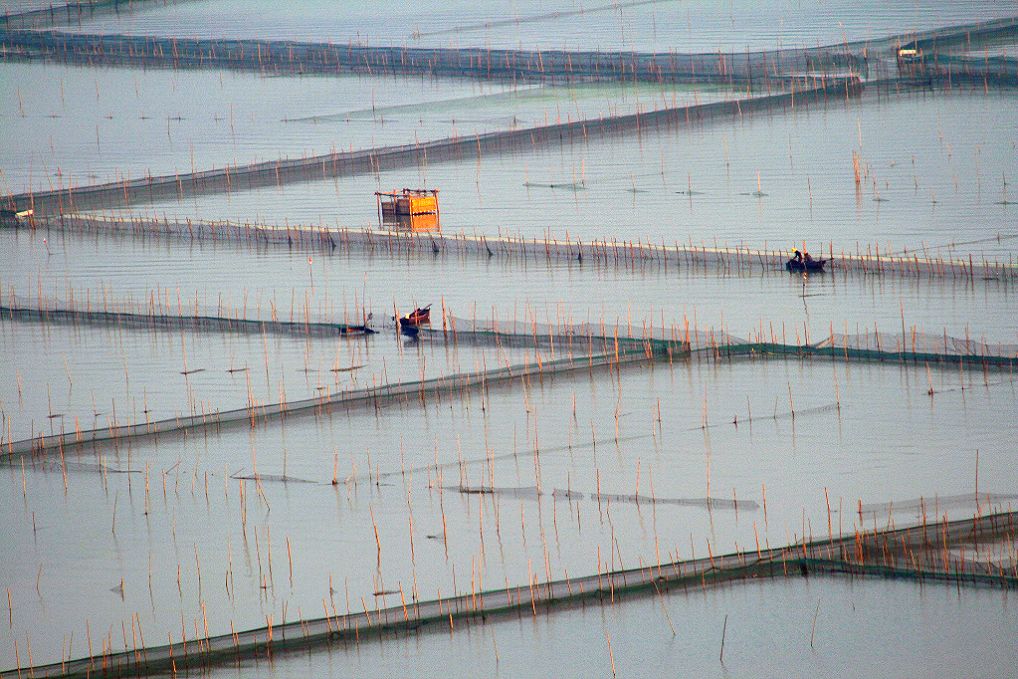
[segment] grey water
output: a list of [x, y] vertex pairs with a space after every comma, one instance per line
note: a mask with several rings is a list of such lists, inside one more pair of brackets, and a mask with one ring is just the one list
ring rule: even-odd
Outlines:
[[0, 119], [10, 134], [0, 150], [0, 188], [5, 194], [81, 186], [147, 176], [181, 174], [224, 166], [424, 142], [430, 140], [659, 109], [736, 97], [740, 93], [715, 86], [574, 83], [570, 85], [517, 84], [388, 76], [274, 76], [226, 71], [83, 67], [39, 62], [0, 62]]
[[[1018, 166], [1012, 93], [963, 92], [941, 95], [915, 93], [830, 102], [815, 107], [741, 117], [722, 123], [710, 122], [527, 149], [510, 154], [422, 164], [414, 168], [139, 205], [101, 213], [146, 215], [174, 219], [231, 219], [235, 221], [369, 227], [378, 222], [372, 192], [397, 186], [439, 187], [442, 191], [442, 227], [445, 232], [536, 237], [634, 240], [670, 244], [743, 245], [781, 249], [804, 243], [815, 251], [832, 244], [834, 252], [916, 253], [922, 257], [988, 257], [1013, 262], [1018, 254], [1013, 187]], [[853, 153], [859, 158], [860, 182], [855, 182]]]
[[284, 6], [265, 1], [219, 0], [212, 2], [177, 2], [140, 5], [113, 15], [99, 16], [68, 28], [87, 33], [117, 33], [211, 38], [252, 38], [431, 47], [476, 47], [522, 49], [578, 49], [694, 52], [739, 51], [836, 45], [848, 41], [868, 41], [911, 32], [1014, 15], [1014, 3], [948, 2], [941, 0], [895, 3], [808, 0], [809, 2], [730, 0], [720, 4], [709, 0], [641, 2], [599, 2], [518, 0], [498, 10], [462, 0], [438, 4], [394, 3], [381, 12], [369, 1], [345, 3], [343, 13], [334, 11], [334, 4], [321, 0], [304, 0]]
[[[788, 543], [919, 521], [1014, 509], [1018, 399], [1010, 370], [793, 359], [713, 361], [696, 359], [538, 376], [459, 393], [19, 457], [0, 456], [0, 504], [6, 509], [0, 586], [10, 591], [9, 626], [0, 625], [0, 668], [47, 662], [129, 645], [136, 626], [154, 644], [282, 622], [391, 605], [482, 589]], [[1018, 161], [1013, 92], [966, 88], [891, 93], [531, 148], [346, 178], [134, 206], [96, 213], [376, 228], [374, 190], [416, 185], [441, 188], [443, 232], [757, 247], [904, 254], [1016, 261], [1014, 185]], [[780, 271], [650, 263], [632, 265], [419, 253], [355, 252], [5, 227], [0, 230], [0, 301], [33, 305], [177, 310], [333, 321], [379, 318], [429, 302], [464, 320], [703, 328], [815, 341], [832, 332], [928, 332], [1008, 343], [1018, 340], [1011, 281], [882, 276], [838, 271], [805, 279]], [[421, 78], [314, 77], [0, 63], [0, 192], [8, 193], [534, 126], [732, 98], [724, 88], [622, 84], [518, 85]], [[321, 674], [584, 675], [681, 673], [728, 676], [999, 676], [1015, 665], [1015, 610], [1007, 592], [898, 582], [814, 579], [738, 585], [562, 611], [217, 669], [213, 675], [290, 677]], [[0, 320], [0, 441], [108, 424], [115, 404], [118, 420], [167, 417], [507, 365], [547, 363], [569, 353], [400, 340], [389, 328], [367, 339], [312, 339], [23, 323]], [[58, 30], [407, 45], [676, 51], [756, 50], [865, 40], [1017, 14], [1015, 3], [920, 2], [516, 2], [500, 10], [456, 0], [443, 6], [207, 1], [141, 3]], [[41, 5], [0, 2], [0, 12]], [[718, 649], [727, 615], [724, 664]]]
[[384, 331], [381, 318], [376, 326], [385, 333], [384, 340], [372, 341], [372, 337], [338, 338], [308, 338], [272, 337], [260, 333], [239, 334], [53, 325], [0, 321], [0, 350], [6, 359], [0, 367], [0, 411], [3, 423], [0, 441], [7, 442], [47, 435], [222, 412], [233, 409], [309, 399], [386, 384], [407, 383], [484, 369], [485, 360], [491, 367], [532, 361], [531, 352], [508, 348], [444, 347], [396, 339], [394, 330]]
[[1, 297], [6, 304], [42, 305], [83, 307], [91, 300], [107, 299], [115, 307], [144, 313], [153, 295], [175, 306], [178, 296], [188, 311], [220, 316], [223, 310], [249, 318], [271, 318], [272, 307], [285, 320], [295, 306], [300, 319], [306, 302], [313, 321], [342, 322], [357, 320], [359, 307], [373, 312], [378, 320], [392, 315], [392, 311], [431, 303], [463, 318], [575, 324], [600, 321], [658, 327], [723, 328], [735, 336], [774, 335], [818, 341], [834, 333], [915, 331], [1003, 343], [1018, 342], [1018, 323], [1014, 314], [990, 312], [1014, 307], [1014, 288], [1008, 281], [886, 276], [838, 271], [804, 280], [781, 269], [728, 273], [722, 266], [650, 263], [633, 266], [587, 262], [521, 260], [516, 258], [440, 255], [424, 252], [400, 256], [377, 253], [294, 249], [256, 244], [154, 239], [115, 235], [9, 231], [0, 233], [0, 251], [19, 252], [0, 274]]
[[[177, 635], [182, 616], [188, 629], [206, 615], [211, 634], [262, 625], [270, 614], [276, 622], [319, 615], [324, 600], [342, 610], [398, 603], [398, 589], [419, 600], [524, 582], [535, 572], [541, 580], [594, 571], [599, 559], [614, 568], [737, 550], [852, 533], [855, 528], [916, 523], [920, 497], [931, 515], [953, 517], [1010, 507], [1014, 481], [1010, 447], [1015, 411], [1015, 386], [1011, 375], [864, 364], [767, 360], [626, 367], [615, 377], [605, 371], [545, 377], [521, 388], [508, 386], [415, 403], [358, 408], [325, 416], [290, 417], [284, 422], [77, 450], [0, 469], [0, 491], [13, 512], [8, 522], [9, 544], [23, 556], [12, 562], [16, 636], [30, 634], [37, 659], [56, 659], [70, 639], [140, 614], [147, 639]], [[541, 494], [464, 494], [457, 487], [542, 488]], [[65, 550], [74, 532], [91, 538]], [[981, 495], [974, 492], [977, 448]], [[717, 508], [695, 501], [718, 497]]]
[[[353, 673], [359, 676], [385, 677], [400, 673], [410, 664], [424, 674], [440, 673], [446, 676], [540, 676], [539, 668], [553, 667], [558, 674], [573, 676], [613, 676], [627, 677], [673, 673], [685, 676], [718, 677], [762, 676], [881, 677], [997, 676], [999, 669], [1018, 663], [1011, 637], [1018, 624], [1012, 599], [996, 591], [968, 590], [959, 593], [949, 586], [933, 584], [922, 587], [904, 581], [847, 581], [819, 578], [807, 580], [741, 583], [705, 592], [670, 592], [664, 596], [632, 600], [509, 619], [446, 630], [334, 647], [316, 654], [297, 654], [210, 672], [211, 677], [251, 676], [276, 678]], [[723, 662], [719, 656], [722, 635], [725, 639]]]

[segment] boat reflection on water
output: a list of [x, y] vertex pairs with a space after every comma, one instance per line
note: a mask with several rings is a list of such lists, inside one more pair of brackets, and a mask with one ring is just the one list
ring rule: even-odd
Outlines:
[[380, 225], [382, 229], [397, 232], [404, 232], [425, 233], [429, 232], [436, 233], [441, 231], [438, 215], [434, 214], [422, 214], [418, 215], [383, 216]]

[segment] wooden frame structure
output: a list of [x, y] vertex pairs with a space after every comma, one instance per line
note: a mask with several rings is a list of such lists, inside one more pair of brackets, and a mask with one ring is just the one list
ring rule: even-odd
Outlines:
[[375, 192], [380, 228], [388, 228], [411, 231], [440, 231], [440, 216], [438, 196], [438, 189], [418, 189], [404, 188], [400, 191], [395, 190], [388, 192]]

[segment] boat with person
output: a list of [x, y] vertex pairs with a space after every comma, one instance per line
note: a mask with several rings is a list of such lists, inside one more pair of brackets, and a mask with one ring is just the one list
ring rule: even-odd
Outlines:
[[824, 259], [813, 259], [808, 252], [801, 252], [797, 249], [794, 249], [792, 258], [787, 261], [785, 265], [786, 270], [790, 272], [801, 272], [818, 273], [824, 271], [824, 267], [828, 260]]
[[785, 265], [786, 270], [790, 272], [807, 272], [811, 273], [818, 272], [824, 272], [824, 267], [828, 260], [823, 259], [804, 261], [799, 261], [793, 258], [787, 261]]
[[401, 327], [405, 327], [409, 326], [414, 327], [424, 324], [430, 324], [430, 312], [431, 304], [424, 307], [418, 307], [413, 311], [399, 318], [399, 323]]

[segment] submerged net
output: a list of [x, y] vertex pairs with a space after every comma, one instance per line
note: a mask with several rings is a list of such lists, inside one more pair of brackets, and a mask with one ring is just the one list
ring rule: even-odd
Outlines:
[[[480, 321], [453, 317], [444, 311], [420, 335], [425, 341], [466, 342], [495, 346], [527, 346], [536, 349], [532, 362], [413, 382], [388, 384], [323, 395], [319, 397], [154, 421], [119, 423], [96, 429], [67, 432], [18, 441], [0, 440], [0, 449], [10, 456], [85, 444], [249, 423], [252, 427], [264, 421], [300, 414], [327, 415], [334, 409], [363, 405], [378, 407], [389, 404], [426, 403], [428, 398], [527, 379], [603, 368], [616, 369], [625, 364], [692, 357], [706, 361], [761, 356], [827, 357], [833, 360], [859, 360], [910, 363], [975, 364], [987, 368], [1012, 370], [1018, 359], [1018, 345], [914, 332], [897, 335], [876, 332], [851, 335], [834, 335], [818, 342], [795, 345], [743, 339], [722, 331], [643, 325], [563, 322], [552, 324], [517, 319], [506, 322], [491, 320]], [[96, 320], [89, 312], [81, 312], [82, 318]]]
[[144, 676], [206, 668], [290, 652], [295, 652], [389, 634], [449, 630], [466, 623], [487, 621], [493, 616], [560, 610], [569, 603], [588, 602], [614, 604], [618, 596], [660, 596], [668, 590], [700, 589], [748, 578], [807, 576], [812, 573], [947, 581], [969, 585], [1011, 588], [1018, 585], [1018, 567], [1015, 560], [1015, 513], [1009, 512], [953, 521], [936, 521], [902, 529], [888, 529], [834, 536], [811, 542], [680, 561], [651, 563], [635, 568], [600, 571], [593, 575], [519, 585], [427, 601], [415, 600], [388, 608], [328, 615], [324, 617], [196, 638], [189, 644], [137, 647], [78, 659], [19, 669], [18, 675], [41, 677], [89, 676], [94, 677]]
[[626, 322], [573, 322], [570, 317], [552, 325], [531, 319], [479, 320], [448, 316], [444, 319], [446, 332], [454, 332], [465, 341], [510, 343], [519, 338], [564, 346], [582, 346], [591, 339], [609, 349], [615, 341], [625, 345], [643, 345], [655, 351], [660, 347], [685, 348], [700, 356], [732, 357], [742, 355], [825, 355], [833, 358], [917, 362], [970, 362], [1009, 367], [1018, 361], [1018, 343], [990, 342], [986, 338], [956, 337], [945, 332], [938, 334], [906, 329], [903, 333], [865, 332], [851, 334], [835, 333], [817, 341], [799, 340], [793, 345], [774, 335], [754, 334], [747, 338], [732, 334], [724, 329], [706, 328], [690, 328], [688, 324], [665, 326]]
[[[218, 220], [198, 220], [172, 221], [147, 214], [68, 214], [70, 207], [59, 217], [36, 217], [36, 223], [52, 229], [88, 233], [115, 233], [147, 238], [244, 242], [319, 250], [406, 255], [410, 254], [475, 256], [487, 259], [492, 257], [629, 267], [654, 263], [665, 268], [698, 267], [728, 275], [748, 272], [783, 270], [789, 258], [787, 250], [720, 244], [668, 241], [663, 238], [597, 239], [530, 237], [520, 234], [487, 235], [463, 233], [383, 231], [316, 224], [280, 224]], [[999, 280], [1018, 279], [1018, 263], [1011, 254], [1006, 261], [972, 256], [962, 258], [930, 249], [896, 252], [838, 250], [832, 241], [818, 249], [830, 262], [826, 269], [895, 276]]]

